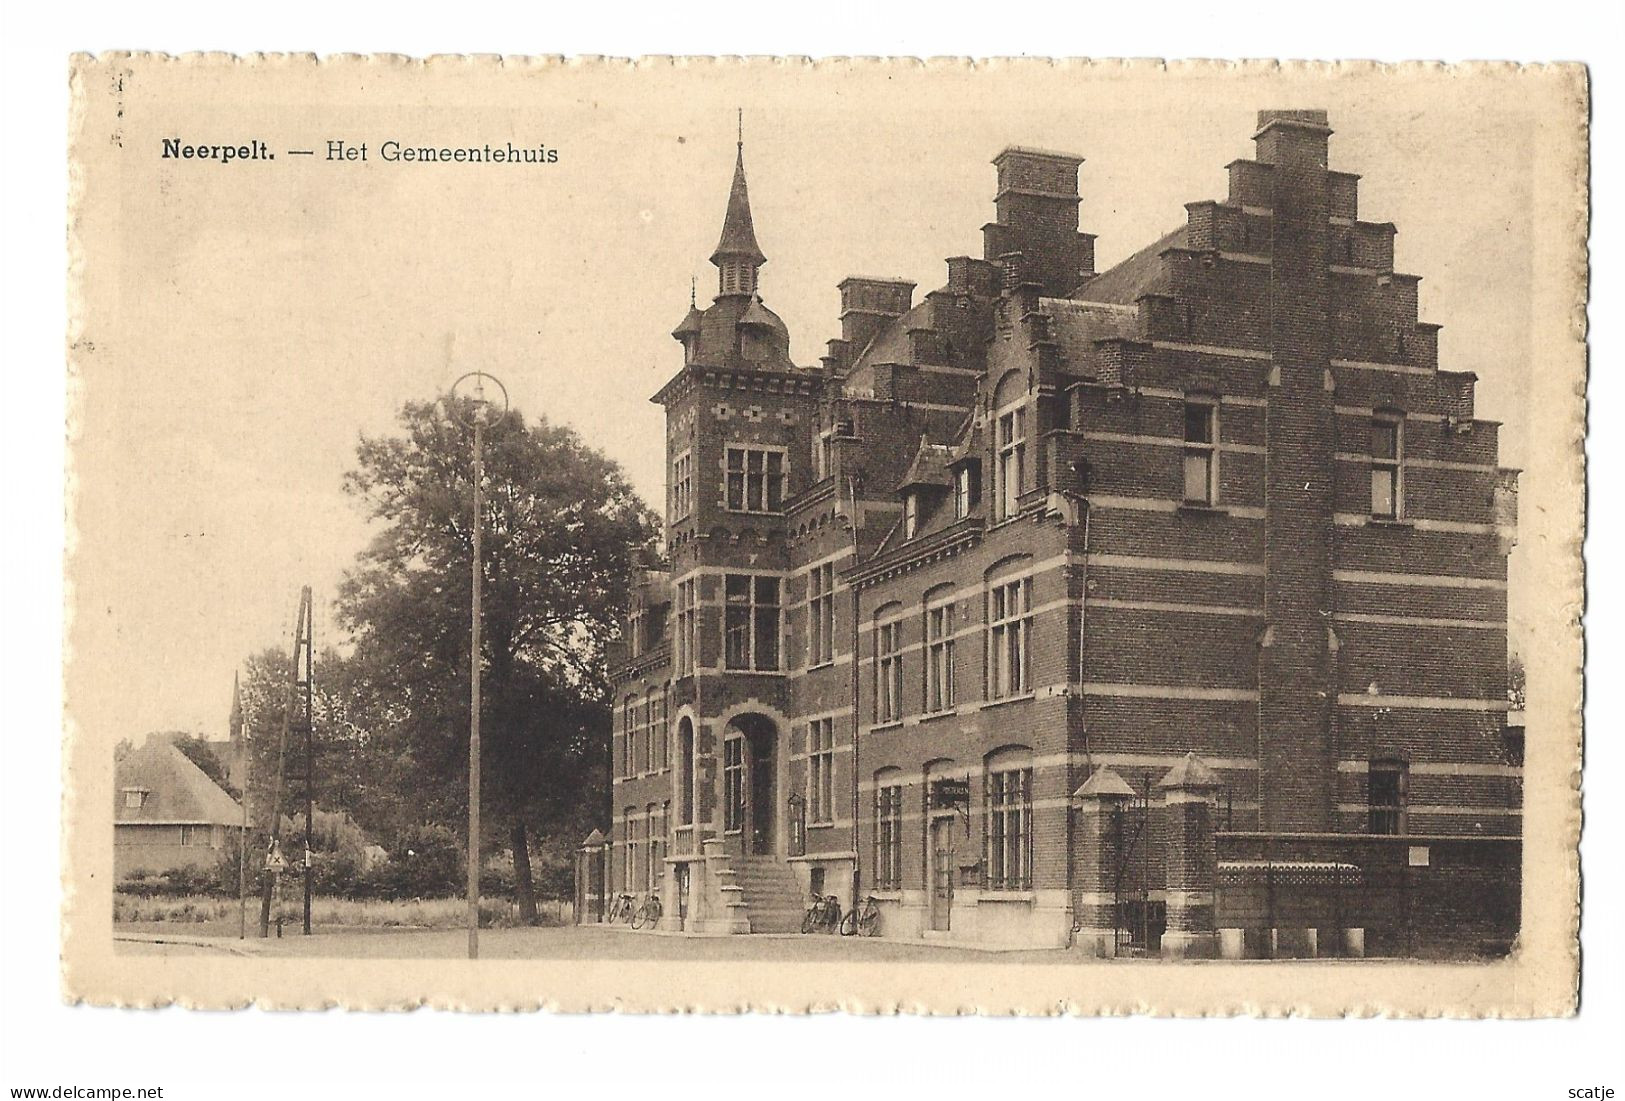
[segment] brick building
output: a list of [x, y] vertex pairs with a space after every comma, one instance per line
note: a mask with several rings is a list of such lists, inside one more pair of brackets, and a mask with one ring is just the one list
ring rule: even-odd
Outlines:
[[809, 891], [880, 900], [883, 936], [1179, 955], [1429, 954], [1503, 949], [1517, 929], [1522, 748], [1505, 737], [1507, 560], [1515, 523], [1515, 473], [1498, 467], [1497, 424], [1474, 418], [1474, 374], [1439, 369], [1437, 325], [1417, 320], [1417, 277], [1393, 271], [1394, 225], [1360, 218], [1356, 175], [1330, 169], [1324, 111], [1262, 111], [1253, 158], [1231, 162], [1227, 197], [1187, 203], [1183, 225], [1105, 272], [1095, 271], [1093, 235], [1079, 230], [1079, 156], [1013, 147], [996, 156], [995, 219], [983, 227], [983, 257], [949, 257], [945, 284], [918, 300], [908, 281], [853, 277], [840, 282], [840, 332], [817, 367], [793, 364], [785, 325], [764, 303], [741, 147], [717, 251], [718, 295], [676, 327], [684, 365], [656, 396], [668, 425], [667, 560], [639, 577], [617, 665], [613, 823], [594, 843], [607, 893], [661, 891], [667, 929], [740, 933], [796, 928]]

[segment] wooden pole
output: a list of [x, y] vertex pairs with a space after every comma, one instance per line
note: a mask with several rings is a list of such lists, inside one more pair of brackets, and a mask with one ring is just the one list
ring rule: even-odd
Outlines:
[[474, 423], [473, 461], [474, 507], [471, 578], [472, 600], [471, 612], [470, 695], [471, 705], [469, 763], [468, 852], [467, 886], [468, 904], [468, 955], [471, 960], [478, 958], [480, 846], [480, 769], [481, 671], [482, 530], [483, 436], [482, 416], [476, 416]]

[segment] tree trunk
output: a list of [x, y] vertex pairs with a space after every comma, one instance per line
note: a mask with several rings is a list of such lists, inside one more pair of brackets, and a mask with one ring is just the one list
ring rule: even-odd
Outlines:
[[515, 887], [521, 923], [529, 927], [538, 924], [538, 915], [528, 845], [527, 829], [520, 819], [513, 826], [511, 838], [515, 875]]

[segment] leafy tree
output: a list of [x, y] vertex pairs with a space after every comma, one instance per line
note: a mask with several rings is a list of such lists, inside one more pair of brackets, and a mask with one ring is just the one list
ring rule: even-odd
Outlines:
[[218, 753], [219, 746], [200, 735], [184, 733], [167, 735], [172, 744], [178, 749], [214, 782], [235, 798], [241, 794], [230, 781], [229, 769]]
[[[536, 920], [529, 839], [587, 832], [595, 807], [607, 802], [609, 710], [604, 648], [616, 635], [634, 557], [651, 547], [657, 519], [631, 489], [619, 467], [565, 428], [513, 412], [486, 433], [482, 563], [482, 764], [484, 821], [508, 833], [523, 920]], [[406, 403], [400, 415], [401, 434], [363, 439], [345, 487], [382, 527], [340, 589], [339, 616], [356, 643], [349, 667], [354, 696], [367, 698], [373, 730], [385, 731], [402, 780], [397, 792], [422, 821], [456, 825], [466, 821], [469, 685], [468, 656], [472, 550], [471, 432], [450, 415], [449, 400]]]

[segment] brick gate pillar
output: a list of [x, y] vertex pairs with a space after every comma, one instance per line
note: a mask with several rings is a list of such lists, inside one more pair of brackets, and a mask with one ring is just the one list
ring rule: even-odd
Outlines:
[[1076, 929], [1075, 944], [1091, 956], [1107, 957], [1115, 955], [1117, 921], [1114, 890], [1121, 840], [1123, 807], [1136, 796], [1134, 790], [1110, 767], [1101, 767], [1072, 795], [1076, 810], [1074, 906], [1073, 924]]
[[1216, 852], [1213, 826], [1219, 785], [1217, 773], [1194, 753], [1188, 753], [1160, 782], [1167, 825], [1167, 840], [1164, 858], [1166, 897], [1166, 929], [1161, 941], [1163, 957], [1168, 959], [1211, 958], [1215, 953], [1213, 894], [1216, 883]]

